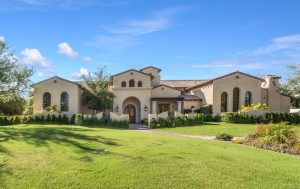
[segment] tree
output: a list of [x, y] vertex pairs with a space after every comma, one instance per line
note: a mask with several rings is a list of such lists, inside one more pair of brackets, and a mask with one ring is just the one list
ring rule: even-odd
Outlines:
[[33, 92], [29, 92], [28, 98], [25, 105], [25, 112], [23, 112], [27, 115], [32, 115], [33, 113], [33, 107], [34, 99]]
[[281, 84], [280, 88], [280, 92], [281, 92], [287, 95], [291, 96], [291, 105], [296, 108], [299, 108], [300, 106], [300, 99], [295, 96], [300, 94], [300, 64], [296, 64], [298, 65], [294, 65], [288, 66], [292, 73], [291, 77], [285, 83]]
[[5, 42], [0, 40], [0, 99], [3, 101], [8, 101], [12, 98], [13, 98], [19, 94], [28, 91], [31, 82], [29, 78], [31, 75], [32, 77], [33, 72], [32, 68], [28, 68], [27, 66], [19, 64], [19, 61], [14, 54], [14, 52], [9, 48]]
[[11, 94], [11, 98], [5, 99], [6, 100], [0, 99], [0, 115], [11, 115], [9, 116], [16, 115], [21, 115], [23, 112], [24, 111], [26, 102], [19, 94], [15, 93], [16, 94]]
[[112, 108], [114, 95], [110, 90], [109, 92], [109, 85], [110, 87], [112, 81], [111, 80], [110, 75], [105, 72], [105, 68], [106, 67], [98, 69], [99, 70], [92, 74], [89, 73], [87, 76], [82, 77], [86, 83], [87, 87], [87, 89], [83, 92], [82, 96], [83, 102], [82, 100], [83, 105], [86, 105], [95, 112], [106, 111], [104, 110], [110, 109]]

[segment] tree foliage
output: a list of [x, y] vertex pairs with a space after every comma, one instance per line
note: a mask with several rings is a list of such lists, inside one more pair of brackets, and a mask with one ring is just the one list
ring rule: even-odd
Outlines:
[[11, 94], [11, 98], [5, 99], [6, 100], [0, 99], [0, 115], [21, 115], [23, 112], [25, 108], [26, 101], [20, 95], [15, 93], [16, 94]]
[[7, 45], [4, 41], [0, 41], [0, 99], [3, 101], [8, 101], [12, 98], [16, 96], [16, 94], [21, 94], [19, 93], [25, 92], [29, 89], [30, 81], [29, 77], [33, 75], [33, 69], [29, 68], [24, 65], [19, 64], [19, 61], [14, 54], [14, 53]]
[[83, 105], [87, 105], [87, 107], [97, 112], [106, 110], [112, 108], [114, 95], [110, 90], [109, 92], [109, 87], [112, 82], [110, 78], [109, 74], [106, 73], [105, 68], [100, 68], [95, 73], [91, 74], [90, 73], [86, 76], [83, 76], [84, 81], [86, 82], [87, 88], [83, 93], [82, 96], [83, 102], [82, 100]]
[[294, 65], [288, 66], [292, 73], [290, 78], [284, 83], [280, 86], [280, 91], [283, 93], [291, 96], [291, 103], [293, 107], [299, 108], [300, 106], [300, 100], [299, 98], [295, 98], [295, 95], [300, 95], [300, 64], [296, 64], [298, 65]]

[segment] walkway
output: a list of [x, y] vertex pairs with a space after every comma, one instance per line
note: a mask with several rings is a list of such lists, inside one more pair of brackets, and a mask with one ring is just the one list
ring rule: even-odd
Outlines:
[[[171, 132], [158, 131], [154, 130], [136, 130], [139, 132], [149, 133], [161, 135], [172, 136], [182, 137], [189, 138], [195, 138], [209, 140], [215, 140], [215, 136], [203, 135], [184, 134]], [[233, 140], [241, 139], [244, 137], [234, 137]]]

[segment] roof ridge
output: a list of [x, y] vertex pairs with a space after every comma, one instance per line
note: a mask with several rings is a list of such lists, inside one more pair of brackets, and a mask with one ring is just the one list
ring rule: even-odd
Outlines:
[[204, 81], [209, 80], [211, 79], [180, 79], [182, 80], [178, 79], [173, 79], [175, 80], [169, 79], [163, 79], [160, 81], [201, 81], [206, 80]]

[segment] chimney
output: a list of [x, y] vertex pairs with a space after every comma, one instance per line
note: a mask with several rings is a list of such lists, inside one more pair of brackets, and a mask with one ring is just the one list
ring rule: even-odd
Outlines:
[[275, 89], [277, 90], [279, 85], [279, 79], [281, 79], [281, 77], [280, 76], [272, 75], [266, 75], [264, 78], [265, 81], [262, 84], [262, 88]]

